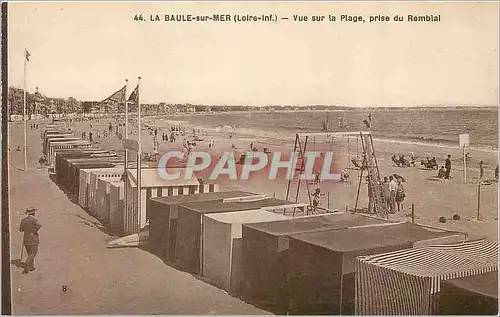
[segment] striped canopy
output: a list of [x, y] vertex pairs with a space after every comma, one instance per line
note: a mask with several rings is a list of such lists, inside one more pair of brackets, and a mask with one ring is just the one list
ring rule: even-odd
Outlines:
[[474, 275], [498, 270], [498, 242], [483, 240], [478, 240], [450, 245], [437, 245], [367, 256], [358, 257], [356, 265], [356, 314], [387, 314], [391, 315], [408, 314], [427, 314], [434, 313], [437, 306], [437, 293], [440, 287], [440, 281], [455, 278]]

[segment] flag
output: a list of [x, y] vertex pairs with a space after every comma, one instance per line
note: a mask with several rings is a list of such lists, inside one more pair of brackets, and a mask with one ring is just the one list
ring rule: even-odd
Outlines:
[[128, 102], [130, 102], [138, 104], [139, 102], [139, 86], [138, 84], [131, 94], [128, 99]]
[[29, 59], [31, 55], [25, 48], [25, 55], [26, 61], [30, 62], [29, 61]]
[[126, 85], [119, 90], [117, 91], [107, 98], [103, 100], [103, 102], [110, 101], [120, 102], [124, 102], [126, 99], [126, 94], [125, 96], [126, 90]]

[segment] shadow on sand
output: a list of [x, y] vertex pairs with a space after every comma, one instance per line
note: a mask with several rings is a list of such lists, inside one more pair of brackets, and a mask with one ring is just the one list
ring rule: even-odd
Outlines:
[[22, 259], [14, 259], [16, 260], [11, 260], [11, 262], [10, 263], [14, 265], [18, 268], [25, 268], [25, 263], [20, 260]]
[[286, 315], [288, 311], [279, 308], [273, 303], [264, 302], [257, 300], [247, 298], [241, 294], [229, 293], [225, 290], [216, 285], [205, 277], [198, 274], [186, 271], [184, 266], [180, 263], [173, 261], [171, 261], [163, 256], [157, 254], [151, 247], [151, 245], [144, 245], [137, 247], [141, 250], [149, 253], [158, 258], [167, 266], [180, 272], [188, 274], [194, 278], [198, 280], [211, 285], [240, 300], [259, 309], [270, 312], [276, 315]]

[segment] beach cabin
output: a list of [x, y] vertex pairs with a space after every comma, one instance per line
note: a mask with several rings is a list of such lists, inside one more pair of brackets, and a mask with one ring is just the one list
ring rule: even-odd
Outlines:
[[109, 181], [109, 221], [108, 225], [111, 230], [117, 232], [123, 232], [124, 206], [124, 181]]
[[439, 296], [439, 315], [498, 315], [498, 271], [470, 276], [460, 277], [449, 280], [441, 281]]
[[68, 160], [69, 164], [69, 173], [65, 183], [67, 188], [78, 197], [79, 178], [81, 169], [104, 168], [115, 167], [117, 163], [118, 165], [124, 161], [117, 157], [111, 157], [107, 158], [92, 158], [76, 159], [72, 159]]
[[91, 155], [97, 154], [101, 154], [110, 153], [110, 151], [100, 149], [91, 148], [87, 149], [61, 149], [55, 152], [55, 157], [54, 172], [56, 175], [56, 180], [59, 184], [62, 180], [62, 176], [69, 174], [69, 164], [68, 160], [76, 158], [89, 158], [93, 156]]
[[141, 173], [141, 205], [139, 211], [137, 207], [138, 200], [137, 189], [137, 169], [127, 169], [127, 176], [125, 180], [125, 194], [126, 208], [124, 218], [124, 232], [127, 234], [133, 234], [137, 233], [147, 225], [148, 219], [146, 212], [148, 199], [152, 197], [156, 197], [182, 195], [194, 194], [200, 192], [200, 187], [208, 191], [209, 185], [204, 185], [200, 186], [198, 179], [194, 175], [189, 179], [185, 179], [185, 168], [176, 168], [168, 169], [167, 173], [180, 173], [179, 179], [175, 180], [168, 180], [162, 179], [159, 175], [157, 168], [142, 168]]
[[453, 244], [434, 245], [374, 255], [360, 256], [356, 259], [355, 278], [355, 314], [360, 315], [434, 315], [439, 313], [439, 296], [441, 281], [498, 271], [498, 241], [476, 240]]
[[375, 254], [411, 248], [412, 242], [405, 239], [372, 232], [364, 228], [350, 228], [343, 230], [332, 230], [299, 234], [290, 236], [288, 256], [288, 275], [287, 284], [289, 299], [288, 310], [289, 314], [313, 314], [350, 315], [354, 314], [355, 261], [356, 257], [362, 255]]
[[64, 140], [57, 139], [50, 141], [48, 153], [47, 158], [48, 163], [50, 167], [54, 167], [55, 161], [55, 151], [62, 149], [88, 149], [92, 147], [92, 145], [89, 141], [81, 140], [76, 140], [68, 139]]
[[42, 146], [42, 150], [44, 155], [49, 155], [49, 145], [51, 141], [58, 140], [71, 140], [76, 141], [81, 139], [70, 133], [61, 133], [59, 134], [55, 134], [49, 135], [45, 137]]
[[245, 299], [251, 302], [265, 303], [273, 307], [277, 313], [286, 313], [288, 306], [287, 288], [289, 239], [294, 234], [328, 230], [340, 230], [355, 226], [379, 224], [387, 224], [385, 220], [343, 213], [336, 213], [318, 216], [297, 217], [285, 220], [266, 223], [242, 224], [242, 264], [244, 280], [243, 287], [243, 295]]
[[273, 198], [266, 198], [253, 201], [241, 201], [235, 200], [227, 202], [226, 200], [212, 202], [197, 202], [181, 204], [178, 209], [178, 220], [176, 246], [176, 264], [185, 271], [201, 275], [203, 275], [202, 267], [203, 259], [203, 215], [214, 213], [223, 213], [279, 207], [297, 205], [290, 202]]
[[123, 164], [116, 164], [116, 166], [110, 168], [88, 169], [80, 169], [79, 186], [78, 192], [79, 202], [80, 206], [86, 209], [89, 207], [89, 199], [90, 201], [89, 192], [89, 188], [91, 180], [91, 173], [95, 173], [96, 177], [103, 177], [110, 176], [116, 179], [120, 175], [124, 173], [124, 169]]
[[111, 191], [110, 182], [119, 182], [122, 175], [111, 177], [113, 176], [97, 177], [96, 204], [96, 218], [105, 224], [109, 224], [110, 212], [110, 205], [111, 201], [110, 192]]
[[225, 199], [255, 196], [256, 194], [240, 191], [233, 191], [217, 192], [213, 187], [210, 192], [195, 194], [170, 196], [164, 197], [149, 198], [146, 212], [150, 220], [149, 233], [149, 245], [152, 251], [157, 255], [170, 261], [175, 261], [175, 251], [178, 214], [178, 205], [193, 202], [201, 202], [216, 201], [221, 202]]
[[101, 189], [104, 189], [104, 193], [106, 193], [107, 189], [106, 181], [121, 181], [124, 173], [124, 164], [120, 164], [110, 168], [88, 169], [88, 173], [82, 173], [81, 172], [82, 176], [87, 176], [89, 181], [87, 188], [88, 202], [88, 207], [89, 213], [95, 216], [100, 220], [102, 220], [102, 215], [100, 219], [98, 212], [98, 203], [101, 198], [98, 194], [103, 194], [103, 192], [99, 190], [99, 183], [98, 179], [102, 178], [106, 180], [101, 183]]
[[[75, 138], [59, 138], [55, 139], [48, 140], [47, 147], [47, 151], [46, 156], [49, 164], [53, 167], [55, 162], [55, 151], [62, 149], [87, 149], [92, 148], [92, 144], [87, 141]], [[70, 143], [74, 146], [69, 146]]]
[[42, 137], [44, 140], [50, 137], [55, 136], [74, 136], [73, 133], [63, 129], [60, 129], [56, 130], [47, 130], [42, 133]]
[[203, 214], [203, 248], [202, 252], [203, 256], [203, 276], [216, 286], [223, 289], [232, 294], [240, 294], [242, 290], [241, 287], [243, 283], [242, 266], [242, 252], [241, 248], [242, 226], [243, 223], [255, 223], [268, 222], [288, 219], [290, 217], [264, 210], [248, 210], [226, 213]]

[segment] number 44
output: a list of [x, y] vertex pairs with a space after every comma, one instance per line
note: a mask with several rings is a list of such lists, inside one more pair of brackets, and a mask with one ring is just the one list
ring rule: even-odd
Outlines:
[[137, 21], [144, 21], [142, 14], [137, 14], [134, 16], [134, 20]]

